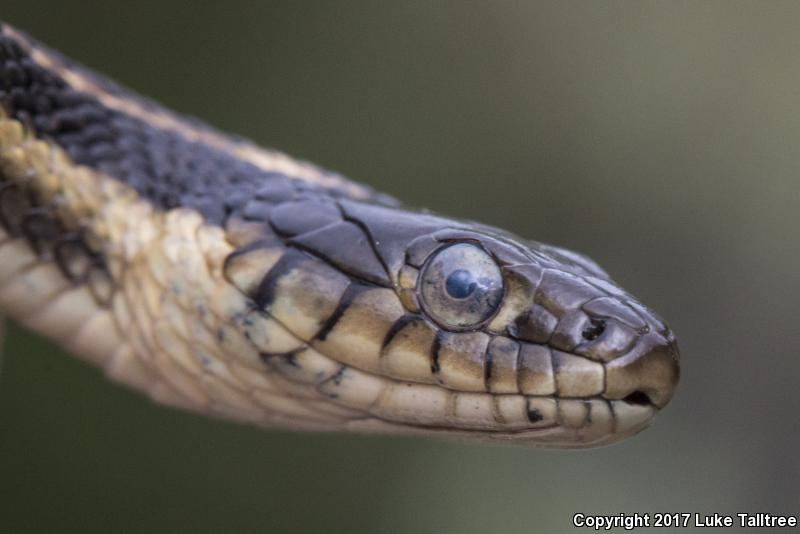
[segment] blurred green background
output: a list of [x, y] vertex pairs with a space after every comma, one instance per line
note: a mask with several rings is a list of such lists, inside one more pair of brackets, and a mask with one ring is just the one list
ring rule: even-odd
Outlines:
[[105, 380], [100, 373], [12, 324], [0, 381], [0, 529], [4, 532], [568, 532], [572, 513], [665, 512], [747, 512], [800, 513], [799, 397], [800, 197], [800, 5], [796, 2], [473, 2], [469, 1], [221, 2], [25, 1], [5, 1], [0, 17], [75, 58], [176, 109], [365, 181], [412, 204], [505, 227], [519, 234], [586, 252], [607, 268], [619, 282], [667, 318], [679, 336], [684, 376], [674, 401], [644, 434], [609, 448], [579, 452], [542, 451], [409, 439], [273, 432], [214, 421], [160, 407]]

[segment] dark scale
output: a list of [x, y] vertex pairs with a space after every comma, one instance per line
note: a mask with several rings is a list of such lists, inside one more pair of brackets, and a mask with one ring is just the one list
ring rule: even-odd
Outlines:
[[6, 230], [12, 236], [20, 236], [22, 233], [22, 222], [27, 212], [31, 209], [32, 205], [31, 200], [26, 190], [17, 184], [6, 180], [4, 176], [0, 173], [0, 222]]
[[10, 236], [24, 239], [35, 254], [41, 258], [55, 263], [64, 276], [75, 285], [88, 283], [95, 299], [102, 306], [109, 306], [113, 284], [103, 256], [89, 247], [80, 229], [72, 230], [65, 228], [56, 213], [52, 203], [42, 203], [29, 188], [8, 180], [0, 174], [0, 224]]
[[528, 418], [531, 423], [536, 423], [542, 421], [544, 418], [542, 414], [538, 410], [534, 408], [528, 408], [527, 413]]
[[[102, 90], [153, 113], [175, 120], [201, 134], [220, 135], [197, 119], [178, 116], [49, 50], [30, 41], [0, 32], [0, 103], [7, 113], [27, 125], [39, 137], [62, 147], [74, 162], [100, 171], [130, 186], [144, 198], [163, 210], [184, 207], [195, 209], [209, 222], [225, 227], [231, 219], [264, 224], [264, 232], [276, 234], [287, 245], [299, 248], [368, 282], [388, 287], [392, 285], [385, 260], [376, 248], [378, 241], [360, 221], [359, 213], [347, 214], [345, 204], [351, 192], [342, 188], [323, 186], [279, 173], [266, 171], [222, 149], [185, 137], [183, 133], [155, 126], [143, 120], [106, 106], [92, 95], [75, 90], [53, 71], [42, 67], [30, 58], [26, 47], [34, 46]], [[34, 245], [50, 234], [44, 221], [31, 220], [28, 226]], [[396, 206], [395, 200], [362, 186], [372, 205]], [[358, 269], [348, 269], [352, 256], [361, 258]], [[0, 199], [13, 199], [15, 192], [11, 191]], [[397, 264], [401, 257], [388, 259]], [[344, 241], [349, 247], [339, 246]]]
[[[179, 133], [154, 127], [139, 119], [104, 106], [92, 96], [72, 89], [61, 79], [32, 61], [22, 46], [9, 36], [0, 34], [0, 102], [9, 114], [33, 128], [38, 136], [52, 141], [65, 149], [73, 161], [99, 170], [126, 183], [161, 208], [189, 207], [198, 210], [209, 222], [224, 225], [228, 217], [246, 212], [247, 217], [265, 220], [274, 205], [294, 199], [317, 199], [346, 196], [346, 192], [322, 187], [261, 169], [254, 165], [204, 143], [189, 140]], [[54, 52], [47, 52], [85, 76], [105, 91], [135, 102], [152, 111], [163, 113], [154, 103], [127, 92], [119, 86], [76, 65]], [[210, 128], [195, 119], [180, 119], [202, 132], [211, 132]], [[258, 207], [248, 206], [248, 202], [256, 198], [262, 204]], [[389, 202], [387, 198], [376, 194], [372, 201]]]
[[[88, 103], [87, 99], [65, 88], [64, 83], [34, 63], [15, 42], [5, 36], [0, 36], [0, 103], [7, 112], [44, 137], [64, 140], [63, 146], [70, 152], [79, 152], [78, 146], [83, 142], [85, 147], [83, 157], [87, 159], [100, 156], [105, 157], [114, 152], [114, 134], [101, 121], [105, 121], [108, 113], [95, 104]], [[88, 283], [99, 304], [108, 306], [112, 284], [105, 260], [101, 254], [90, 249], [79, 229], [66, 229], [59, 219], [51, 202], [44, 203], [29, 184], [11, 180], [0, 173], [0, 224], [10, 236], [24, 239], [35, 254], [44, 259], [54, 261], [65, 277], [76, 285]]]

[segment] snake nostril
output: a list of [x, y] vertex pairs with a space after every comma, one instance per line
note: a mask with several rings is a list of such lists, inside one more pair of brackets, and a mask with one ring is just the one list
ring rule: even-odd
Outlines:
[[647, 394], [639, 390], [637, 390], [625, 396], [622, 400], [627, 403], [635, 405], [648, 406], [653, 404], [652, 400]]
[[591, 319], [589, 325], [583, 330], [582, 335], [583, 338], [589, 341], [595, 340], [605, 331], [606, 325], [603, 320], [595, 319]]

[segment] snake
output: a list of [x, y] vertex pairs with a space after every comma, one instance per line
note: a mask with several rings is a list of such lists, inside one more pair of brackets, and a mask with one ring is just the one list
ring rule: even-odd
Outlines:
[[675, 336], [663, 319], [614, 282], [606, 271], [586, 256], [484, 224], [409, 208], [390, 196], [315, 165], [219, 131], [197, 119], [172, 112], [43, 45], [11, 25], [0, 23], [0, 313], [160, 404], [258, 426], [306, 431], [429, 436], [550, 448], [588, 448], [617, 442], [646, 428], [672, 397], [679, 378], [679, 352]]

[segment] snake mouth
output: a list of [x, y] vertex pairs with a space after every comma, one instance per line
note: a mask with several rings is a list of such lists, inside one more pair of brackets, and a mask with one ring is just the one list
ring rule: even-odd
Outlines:
[[622, 399], [622, 401], [632, 405], [641, 406], [647, 406], [651, 405], [655, 406], [648, 394], [642, 391], [636, 390]]
[[[400, 353], [406, 363], [415, 355], [421, 360], [420, 368], [429, 373], [426, 382], [415, 380], [416, 374], [402, 375], [403, 368], [390, 367], [392, 343], [372, 366], [368, 360], [353, 360], [350, 352], [346, 362], [332, 356], [322, 345], [308, 346], [287, 355], [261, 355], [270, 370], [292, 382], [309, 386], [327, 402], [351, 411], [346, 427], [355, 431], [403, 431], [414, 434], [429, 433], [445, 436], [458, 436], [547, 447], [587, 448], [609, 444], [639, 432], [646, 427], [671, 396], [677, 373], [671, 339], [652, 332], [640, 337], [637, 344], [625, 355], [605, 362], [531, 343], [515, 343], [509, 338], [497, 336], [482, 343], [456, 345], [450, 338], [440, 335], [435, 366], [426, 366], [429, 351], [411, 352], [408, 347]], [[456, 334], [456, 340], [481, 341], [475, 334]], [[465, 384], [475, 389], [457, 389]], [[476, 354], [475, 358], [465, 358], [464, 354]]]
[[[533, 446], [538, 448], [583, 449], [607, 446], [639, 433], [651, 424], [658, 409], [651, 404], [645, 405], [630, 403], [624, 400], [611, 401], [599, 398], [578, 400], [574, 399], [563, 399], [570, 402], [566, 410], [561, 410], [553, 420], [543, 421], [528, 427], [499, 429], [472, 428], [459, 426], [433, 425], [406, 423], [384, 418], [368, 418], [351, 421], [348, 425], [348, 429], [356, 432], [422, 435], [472, 441], [477, 440], [497, 444]], [[574, 420], [576, 403], [580, 403], [586, 410], [587, 418], [580, 420]]]

